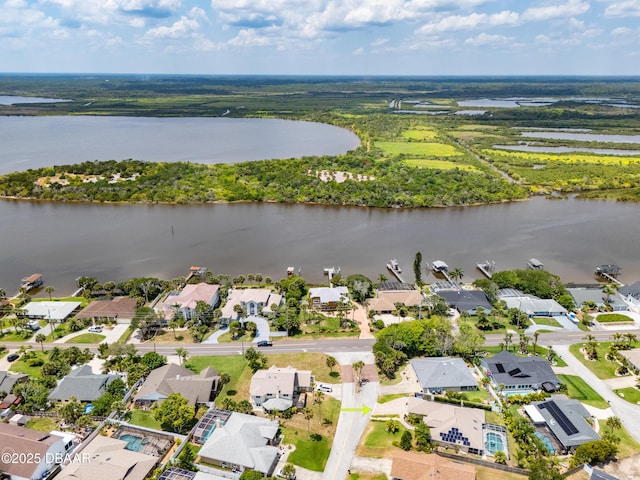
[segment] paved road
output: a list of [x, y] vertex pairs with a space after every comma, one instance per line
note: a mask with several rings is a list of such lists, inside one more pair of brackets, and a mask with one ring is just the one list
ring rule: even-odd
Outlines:
[[624, 400], [611, 391], [608, 385], [594, 374], [584, 365], [570, 353], [568, 345], [554, 345], [554, 349], [573, 370], [604, 399], [610, 403], [611, 408], [615, 415], [620, 418], [624, 426], [631, 435], [636, 441], [640, 441], [640, 424], [637, 420], [640, 416], [640, 406], [634, 405]]

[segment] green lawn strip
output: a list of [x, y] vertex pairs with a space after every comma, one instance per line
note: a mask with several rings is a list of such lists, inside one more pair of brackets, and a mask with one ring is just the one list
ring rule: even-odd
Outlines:
[[375, 146], [381, 149], [384, 153], [388, 154], [397, 155], [404, 154], [408, 155], [427, 156], [445, 157], [461, 155], [461, 152], [454, 147], [448, 144], [433, 142], [375, 142]]
[[402, 398], [410, 395], [406, 393], [399, 393], [397, 394], [393, 394], [383, 395], [378, 398], [378, 403], [382, 404], [385, 403], [389, 402], [398, 398]]
[[86, 334], [79, 335], [68, 340], [64, 343], [71, 344], [97, 344], [101, 342], [106, 338], [105, 335], [94, 333], [84, 333]]
[[451, 161], [431, 159], [407, 159], [403, 161], [408, 165], [420, 168], [424, 168], [444, 170], [448, 170], [456, 168], [460, 170], [471, 171], [476, 171], [478, 170], [475, 166], [463, 163], [459, 163]]
[[310, 470], [320, 472], [324, 471], [325, 466], [330, 453], [331, 447], [328, 436], [324, 436], [318, 441], [312, 440], [308, 435], [307, 429], [296, 429], [289, 427], [282, 427], [281, 429], [284, 435], [284, 442], [295, 445], [295, 450], [289, 454], [288, 462]]
[[[485, 346], [481, 348], [492, 356], [497, 354], [501, 352], [502, 348], [498, 346]], [[546, 359], [548, 349], [539, 345], [536, 348], [536, 356]], [[567, 366], [566, 362], [562, 359], [560, 357], [556, 356], [555, 360], [556, 362], [555, 366], [561, 367], [565, 367]], [[510, 347], [509, 351], [517, 356], [525, 356], [519, 353], [519, 349], [515, 347]], [[533, 346], [530, 345], [528, 348], [528, 352], [533, 355]]]
[[59, 428], [58, 419], [55, 417], [33, 417], [26, 423], [25, 427], [30, 429], [44, 432], [48, 433], [54, 430], [58, 430]]
[[246, 334], [236, 338], [233, 338], [231, 332], [227, 332], [218, 337], [218, 343], [227, 343], [234, 342], [240, 344], [244, 342], [247, 349], [252, 344], [253, 338]]
[[234, 401], [239, 401], [245, 399], [249, 400], [249, 386], [252, 374], [251, 370], [247, 367], [247, 361], [240, 355], [232, 356], [197, 356], [189, 357], [185, 366], [198, 373], [208, 366], [212, 367], [220, 373], [226, 373], [230, 375], [231, 381], [225, 386], [216, 399], [216, 405], [220, 407], [225, 398], [230, 397], [227, 393], [228, 391], [237, 392], [230, 396]]
[[0, 336], [0, 341], [7, 342], [21, 342], [25, 341], [29, 339], [33, 336], [33, 332], [28, 330], [22, 331], [19, 330], [17, 334], [13, 328], [10, 330], [4, 330], [3, 334], [4, 335]]
[[533, 322], [538, 325], [542, 325], [558, 327], [562, 327], [562, 326], [558, 321], [553, 318], [547, 317], [535, 317], [534, 319], [533, 317]]
[[600, 342], [597, 347], [598, 359], [594, 361], [585, 359], [584, 355], [579, 349], [583, 347], [584, 343], [574, 344], [570, 346], [569, 350], [575, 357], [595, 374], [599, 379], [606, 379], [615, 378], [615, 370], [619, 367], [618, 363], [606, 360], [605, 356], [612, 342]]
[[633, 319], [623, 314], [615, 313], [603, 313], [596, 316], [596, 321], [600, 323], [634, 323]]
[[376, 458], [389, 458], [392, 451], [396, 448], [393, 444], [394, 441], [399, 442], [405, 428], [400, 428], [400, 430], [394, 434], [386, 431], [387, 420], [371, 421], [367, 426], [360, 444], [355, 452], [361, 456]]
[[[621, 440], [618, 445], [619, 451], [616, 458], [620, 459], [632, 456], [640, 452], [640, 445], [628, 432], [624, 427], [620, 429], [615, 430], [614, 434]], [[598, 420], [599, 424], [599, 432], [604, 432], [610, 430], [606, 425], [606, 420]]]
[[[42, 378], [41, 371], [42, 366], [29, 366], [26, 362], [22, 357], [11, 364], [10, 370], [17, 373], [24, 373], [28, 375], [33, 378]], [[44, 360], [44, 362], [47, 362], [49, 357], [47, 352], [43, 352], [39, 350], [34, 350], [36, 357]]]
[[560, 374], [557, 376], [560, 381], [568, 387], [568, 395], [570, 398], [578, 400], [586, 404], [596, 408], [605, 409], [609, 407], [608, 403], [579, 376]]
[[634, 387], [623, 388], [614, 390], [614, 393], [628, 402], [634, 404], [640, 403], [640, 391]]
[[52, 342], [61, 338], [71, 333], [76, 333], [70, 331], [68, 323], [61, 323], [56, 325], [53, 333], [48, 334], [46, 338], [46, 342]]
[[160, 423], [154, 419], [153, 415], [151, 411], [146, 411], [138, 409], [134, 409], [132, 412], [131, 419], [129, 423], [140, 426], [153, 429], [162, 430]]

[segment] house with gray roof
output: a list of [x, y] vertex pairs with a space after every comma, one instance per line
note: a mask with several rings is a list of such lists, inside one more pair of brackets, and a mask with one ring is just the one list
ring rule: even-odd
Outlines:
[[335, 311], [341, 305], [346, 305], [349, 303], [347, 287], [340, 286], [338, 287], [321, 287], [309, 289], [309, 301], [311, 308], [324, 311]]
[[620, 480], [619, 478], [605, 472], [601, 470], [595, 469], [593, 469], [591, 473], [590, 480]]
[[280, 368], [273, 365], [268, 369], [256, 371], [251, 379], [250, 388], [250, 395], [251, 403], [256, 407], [262, 407], [268, 410], [278, 410], [282, 411], [292, 407], [298, 395], [302, 392], [307, 392], [312, 390], [313, 377], [310, 371], [302, 370], [298, 370], [290, 366], [284, 368]]
[[477, 381], [463, 359], [459, 358], [445, 357], [431, 357], [411, 360], [411, 365], [415, 373], [423, 393], [439, 394], [447, 390], [462, 391], [472, 391], [478, 389]]
[[460, 313], [465, 312], [475, 316], [478, 308], [482, 308], [486, 311], [491, 310], [492, 306], [483, 290], [475, 289], [469, 289], [455, 288], [453, 289], [438, 289], [435, 293], [439, 296], [445, 299], [450, 308], [457, 309]]
[[120, 375], [106, 374], [94, 374], [90, 365], [83, 365], [74, 369], [66, 376], [60, 380], [58, 384], [49, 395], [49, 400], [54, 401], [69, 401], [72, 397], [81, 402], [90, 402], [95, 400], [105, 393], [108, 385], [117, 378], [121, 378]]
[[566, 454], [584, 443], [600, 439], [600, 437], [589, 424], [586, 420], [592, 416], [579, 401], [570, 399], [563, 395], [553, 395], [552, 399], [541, 402], [533, 402], [532, 406], [534, 406], [539, 414], [543, 417], [546, 425]]
[[640, 281], [632, 284], [624, 286], [617, 290], [617, 294], [629, 307], [636, 308], [640, 308]]
[[186, 398], [190, 405], [204, 404], [214, 400], [220, 378], [219, 373], [214, 369], [208, 366], [197, 375], [191, 370], [176, 364], [170, 363], [151, 371], [138, 391], [133, 397], [135, 404], [149, 406], [156, 402], [161, 402], [173, 393], [179, 393]]
[[503, 392], [507, 394], [526, 394], [541, 389], [549, 392], [556, 391], [561, 383], [553, 371], [548, 361], [537, 356], [525, 357], [520, 357], [504, 350], [494, 356], [481, 360], [481, 366], [496, 388], [504, 386]]
[[261, 418], [256, 416], [233, 412], [226, 422], [216, 427], [200, 450], [199, 455], [204, 462], [225, 468], [234, 469], [241, 472], [245, 470], [255, 470], [268, 477], [272, 475], [279, 459], [277, 443], [279, 425], [277, 421]]
[[525, 294], [514, 289], [501, 289], [498, 293], [498, 298], [506, 303], [508, 308], [515, 308], [527, 314], [530, 318], [536, 316], [547, 316], [549, 317], [567, 315], [567, 310], [556, 301], [552, 299], [542, 299], [533, 295]]
[[13, 392], [14, 386], [18, 383], [24, 382], [28, 379], [28, 375], [24, 374], [13, 374], [6, 371], [0, 371], [0, 393], [6, 394], [4, 397], [0, 396], [0, 409], [4, 410], [12, 405], [16, 405], [20, 403], [20, 399]]

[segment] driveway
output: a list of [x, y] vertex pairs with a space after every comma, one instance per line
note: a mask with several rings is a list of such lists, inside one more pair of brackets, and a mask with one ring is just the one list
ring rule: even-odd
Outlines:
[[[256, 316], [250, 316], [246, 318], [246, 322], [250, 321], [256, 323], [257, 327], [257, 334], [252, 343], [256, 343], [260, 341], [266, 341], [270, 339], [270, 327], [268, 322], [265, 318]], [[228, 326], [224, 326], [212, 334], [205, 340], [201, 343], [208, 344], [219, 344], [218, 340], [220, 336], [228, 332]]]
[[624, 426], [630, 434], [636, 441], [640, 441], [640, 422], [636, 421], [640, 414], [640, 406], [631, 404], [614, 394], [604, 381], [601, 380], [576, 358], [570, 353], [568, 345], [556, 345], [554, 348], [558, 354], [574, 371], [579, 376], [599, 394], [604, 399], [609, 403], [614, 415], [620, 418]]
[[[111, 344], [117, 342], [127, 330], [130, 324], [117, 324], [112, 328], [103, 327], [101, 334], [106, 338], [99, 343], [107, 343]], [[54, 341], [53, 343], [65, 343], [69, 340], [73, 338], [87, 333], [92, 333], [87, 330], [89, 329], [84, 329], [77, 332], [71, 333], [61, 338]]]

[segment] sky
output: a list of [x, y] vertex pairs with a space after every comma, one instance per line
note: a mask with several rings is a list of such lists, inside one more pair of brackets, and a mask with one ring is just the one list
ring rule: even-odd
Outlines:
[[640, 75], [640, 0], [0, 0], [0, 72], [78, 73], [340, 75]]

